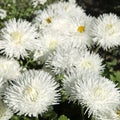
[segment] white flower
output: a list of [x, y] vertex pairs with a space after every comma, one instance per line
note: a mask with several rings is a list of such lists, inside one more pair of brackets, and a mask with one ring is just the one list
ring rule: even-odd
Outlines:
[[60, 32], [63, 36], [67, 36], [71, 29], [70, 30], [71, 26], [70, 18], [72, 18], [76, 16], [82, 17], [80, 16], [85, 16], [85, 15], [84, 11], [80, 7], [76, 5], [75, 1], [72, 0], [72, 1], [67, 2], [63, 1], [57, 2], [48, 6], [48, 9], [53, 10], [56, 15], [47, 29], [49, 29], [51, 31], [56, 32], [56, 31]]
[[21, 74], [20, 72], [21, 68], [18, 61], [14, 60], [15, 59], [10, 59], [2, 57], [0, 59], [0, 77], [3, 77], [3, 79], [8, 80], [13, 80], [19, 77]]
[[99, 114], [99, 115], [95, 117], [95, 120], [120, 120], [120, 115], [119, 111], [112, 111], [114, 110], [110, 111], [110, 109], [108, 114], [104, 114], [103, 112], [103, 114]]
[[55, 12], [61, 16], [61, 15], [64, 16], [79, 16], [84, 14], [85, 16], [85, 13], [83, 9], [79, 6], [76, 4], [75, 0], [68, 0], [70, 1], [65, 2], [67, 1], [62, 1], [56, 2], [48, 6], [49, 9], [53, 9]]
[[0, 100], [0, 120], [9, 120], [12, 116], [13, 114], [9, 108]]
[[35, 49], [39, 46], [38, 45], [36, 37], [37, 39], [37, 33], [35, 27], [31, 25], [32, 24], [24, 20], [20, 19], [17, 21], [16, 19], [12, 19], [10, 20], [9, 21], [5, 23], [5, 28], [4, 28], [0, 31], [2, 32], [1, 36], [0, 45], [1, 52], [6, 54], [6, 56], [11, 57], [9, 58], [14, 57], [15, 57], [19, 59], [20, 57], [24, 58], [24, 57], [28, 56], [27, 50], [31, 50], [30, 51]]
[[58, 32], [52, 32], [54, 31], [49, 32], [51, 31], [47, 32], [45, 30], [43, 35], [42, 33], [40, 36], [39, 43], [40, 41], [39, 45], [40, 43], [40, 48], [39, 49], [35, 51], [34, 58], [34, 60], [38, 60], [45, 61], [50, 53], [54, 51], [56, 48], [64, 43], [65, 43], [65, 41], [63, 37], [60, 35], [56, 33]]
[[26, 72], [20, 77], [22, 78], [17, 79], [12, 85], [8, 87], [5, 93], [5, 96], [4, 101], [13, 111], [19, 115], [23, 115], [36, 116], [37, 118], [38, 114], [41, 114], [48, 110], [48, 107], [52, 105], [57, 104], [59, 96], [58, 89], [56, 89], [60, 86], [55, 82], [54, 78], [46, 72], [42, 71], [39, 71], [31, 70]]
[[81, 57], [81, 53], [85, 53], [83, 52], [87, 50], [86, 49], [84, 46], [80, 46], [77, 44], [76, 46], [76, 43], [74, 43], [67, 41], [69, 42], [65, 44], [60, 46], [55, 50], [57, 51], [55, 51], [49, 56], [47, 61], [46, 62], [46, 67], [51, 68], [54, 73], [55, 71], [55, 75], [56, 74], [67, 72], [70, 72], [74, 67], [75, 63], [74, 65], [76, 58], [77, 60], [80, 55]]
[[83, 44], [89, 46], [92, 44], [92, 38], [90, 34], [90, 32], [92, 25], [93, 18], [89, 16], [83, 15], [79, 16], [75, 16], [70, 18], [70, 23], [69, 23], [70, 25], [68, 29], [69, 35], [68, 33], [68, 38], [73, 41], [80, 43], [78, 44]]
[[86, 111], [88, 111], [89, 117], [92, 113], [93, 115], [94, 116], [98, 116], [100, 114], [110, 114], [108, 113], [112, 110], [116, 110], [119, 107], [120, 103], [120, 92], [116, 86], [113, 82], [103, 77], [96, 76], [95, 74], [87, 75], [87, 74], [83, 76], [85, 77], [80, 78], [76, 81], [74, 89], [77, 91], [75, 95], [76, 96], [75, 99], [77, 99], [80, 104], [82, 104], [82, 106], [87, 108]]
[[57, 15], [53, 9], [47, 9], [47, 8], [43, 10], [39, 10], [36, 14], [37, 14], [34, 20], [33, 21], [33, 22], [37, 28], [39, 28], [41, 30], [48, 29], [45, 27], [49, 27], [51, 23], [52, 23], [54, 19]]
[[33, 6], [35, 7], [40, 4], [42, 4], [42, 5], [48, 1], [46, 0], [31, 0]]
[[[69, 2], [59, 1], [61, 2], [57, 2], [50, 5], [45, 9], [43, 11], [41, 10], [37, 12], [37, 15], [33, 22], [34, 22], [36, 26], [40, 29], [49, 29], [49, 25], [50, 26], [56, 30], [59, 28], [60, 31], [61, 29], [61, 31], [65, 29], [68, 29], [70, 25], [70, 23], [69, 26], [65, 25], [69, 23], [69, 18], [69, 17], [74, 16], [76, 16], [85, 15], [84, 10], [78, 6], [76, 4], [74, 1]], [[59, 27], [60, 25], [60, 29]]]
[[74, 63], [77, 70], [82, 73], [87, 73], [89, 71], [94, 72], [96, 74], [102, 74], [100, 73], [104, 70], [104, 66], [102, 65], [103, 59], [101, 58], [100, 57], [98, 54], [88, 52], [87, 50], [86, 52], [85, 52], [80, 56], [78, 56], [78, 57], [75, 61]]
[[91, 33], [93, 37], [93, 41], [100, 45], [102, 48], [106, 50], [113, 47], [120, 45], [120, 31], [119, 33], [120, 27], [120, 18], [118, 17], [114, 14], [104, 14], [100, 16], [96, 19], [96, 20], [93, 25], [93, 27], [91, 31], [92, 31]]
[[57, 15], [54, 19], [50, 25], [48, 29], [49, 31], [53, 31], [53, 33], [57, 31], [59, 33], [64, 37], [68, 36], [68, 34], [70, 30], [71, 25], [70, 18], [69, 16], [64, 16], [64, 14], [62, 15]]
[[3, 19], [7, 16], [7, 14], [6, 10], [2, 9], [0, 9], [0, 18]]

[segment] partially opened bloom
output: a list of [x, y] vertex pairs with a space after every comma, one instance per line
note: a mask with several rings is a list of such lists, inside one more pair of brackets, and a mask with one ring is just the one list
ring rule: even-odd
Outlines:
[[51, 75], [50, 76], [47, 72], [41, 71], [29, 70], [31, 71], [26, 71], [21, 77], [14, 82], [13, 83], [13, 84], [8, 87], [5, 93], [4, 101], [13, 111], [19, 115], [21, 115], [36, 116], [37, 118], [38, 114], [42, 114], [48, 110], [49, 106], [59, 103], [58, 102], [59, 95], [58, 90], [59, 92], [58, 88], [59, 86]]
[[32, 51], [38, 47], [37, 43], [38, 45], [37, 39], [36, 39], [38, 35], [37, 36], [36, 28], [30, 23], [25, 20], [19, 19], [20, 20], [12, 19], [10, 20], [9, 21], [5, 23], [5, 27], [1, 30], [1, 34], [0, 47], [1, 52], [5, 54], [7, 56], [11, 58], [11, 57], [15, 57], [19, 59], [21, 57], [23, 58], [28, 56], [28, 52], [26, 51]]
[[18, 61], [14, 60], [15, 59], [10, 59], [2, 57], [0, 59], [0, 77], [3, 77], [5, 81], [6, 80], [13, 80], [19, 77], [21, 74], [20, 72], [21, 68]]
[[2, 100], [0, 100], [0, 120], [9, 120], [12, 116], [13, 114], [11, 110], [4, 104]]
[[120, 45], [120, 34], [119, 29], [120, 31], [120, 19], [117, 15], [113, 14], [109, 13], [111, 14], [104, 14], [98, 17], [94, 23], [92, 28], [91, 33], [93, 37], [93, 41], [99, 45], [104, 49], [106, 50], [113, 47]]

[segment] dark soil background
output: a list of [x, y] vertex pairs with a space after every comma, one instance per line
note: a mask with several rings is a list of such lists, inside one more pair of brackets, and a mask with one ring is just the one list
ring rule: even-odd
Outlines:
[[96, 17], [101, 14], [106, 13], [114, 13], [118, 15], [119, 17], [120, 15], [120, 0], [77, 0], [77, 2], [81, 7], [82, 5], [82, 8], [86, 10], [86, 13], [92, 15], [92, 16], [96, 16]]

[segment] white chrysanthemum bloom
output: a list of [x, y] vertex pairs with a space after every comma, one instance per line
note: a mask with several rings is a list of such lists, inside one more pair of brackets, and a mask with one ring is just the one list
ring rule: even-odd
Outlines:
[[33, 21], [33, 22], [37, 28], [41, 29], [42, 30], [46, 29], [46, 27], [47, 27], [52, 23], [54, 19], [57, 15], [57, 13], [54, 13], [56, 12], [52, 9], [48, 9], [50, 8], [46, 9], [48, 8], [44, 9], [45, 10], [40, 10], [35, 14], [37, 14], [34, 20]]
[[86, 74], [88, 70], [89, 71], [96, 73], [94, 74], [102, 74], [100, 73], [104, 70], [104, 66], [102, 65], [103, 59], [98, 55], [100, 54], [91, 53], [87, 51], [85, 52], [81, 55], [81, 56], [76, 59], [74, 63], [76, 68], [79, 72], [84, 73], [86, 72]]
[[11, 110], [0, 100], [0, 120], [9, 120], [12, 116], [13, 114]]
[[46, 0], [31, 0], [33, 6], [35, 7], [40, 4], [42, 5], [48, 1]]
[[10, 59], [2, 57], [0, 59], [0, 77], [2, 77], [6, 80], [13, 80], [19, 77], [21, 74], [20, 72], [21, 68], [18, 61], [14, 60], [15, 59]]
[[84, 46], [80, 46], [77, 44], [76, 46], [76, 43], [73, 43], [69, 42], [64, 45], [59, 46], [56, 50], [57, 51], [55, 51], [49, 56], [47, 61], [46, 62], [46, 67], [51, 68], [54, 73], [55, 71], [55, 74], [57, 74], [66, 72], [70, 72], [74, 66], [75, 64], [74, 63], [76, 59], [80, 56], [81, 56], [81, 53], [85, 53], [83, 52], [87, 50], [86, 49]]
[[20, 77], [22, 78], [17, 79], [12, 85], [7, 88], [5, 94], [4, 101], [13, 111], [19, 115], [21, 115], [36, 116], [37, 118], [38, 114], [42, 114], [46, 111], [47, 111], [49, 106], [56, 104], [58, 104], [59, 93], [57, 92], [59, 91], [58, 88], [59, 86], [51, 75], [46, 72], [42, 71], [39, 71], [31, 70], [26, 72]]
[[114, 14], [104, 14], [100, 16], [99, 16], [94, 23], [92, 28], [91, 33], [93, 37], [93, 41], [100, 45], [102, 48], [106, 50], [112, 47], [114, 47], [120, 45], [120, 31], [119, 33], [120, 27], [120, 18], [118, 17]]
[[40, 41], [39, 45], [40, 43], [40, 48], [39, 49], [35, 51], [34, 58], [34, 60], [38, 60], [38, 59], [42, 61], [45, 61], [50, 53], [54, 51], [56, 48], [64, 43], [65, 43], [65, 39], [64, 41], [63, 38], [60, 34], [59, 36], [59, 32], [58, 35], [56, 31], [55, 34], [53, 31], [45, 32], [46, 31], [42, 32], [45, 33], [40, 35], [39, 43]]
[[6, 54], [6, 56], [11, 57], [9, 58], [14, 57], [15, 57], [19, 59], [21, 57], [23, 58], [28, 56], [27, 50], [28, 52], [28, 50], [32, 51], [38, 47], [38, 40], [36, 39], [38, 36], [36, 30], [36, 28], [30, 23], [24, 20], [20, 19], [17, 21], [16, 19], [13, 19], [9, 20], [9, 21], [5, 23], [5, 28], [4, 28], [0, 31], [2, 32], [1, 35], [0, 46], [1, 52]]
[[77, 16], [85, 14], [84, 10], [79, 6], [76, 4], [75, 0], [68, 0], [70, 1], [65, 2], [67, 1], [62, 1], [56, 2], [48, 6], [49, 9], [52, 9], [61, 16], [61, 15], [68, 16]]
[[3, 19], [7, 16], [7, 14], [6, 10], [2, 9], [0, 9], [0, 18]]
[[88, 76], [87, 75], [82, 78], [81, 78], [76, 81], [74, 89], [77, 91], [75, 97], [76, 95], [75, 100], [76, 98], [81, 105], [82, 103], [82, 106], [87, 108], [86, 111], [88, 111], [89, 117], [92, 113], [94, 117], [95, 116], [98, 116], [100, 114], [108, 114], [109, 112], [109, 110], [115, 110], [119, 107], [120, 103], [120, 92], [119, 90], [113, 82], [103, 77], [96, 76], [95, 74], [92, 74]]
[[89, 46], [92, 44], [92, 38], [90, 34], [90, 30], [92, 26], [92, 24], [93, 18], [89, 16], [83, 15], [79, 16], [75, 16], [70, 18], [70, 26], [68, 30], [69, 32], [68, 38], [73, 41], [80, 43], [78, 44], [83, 44]]

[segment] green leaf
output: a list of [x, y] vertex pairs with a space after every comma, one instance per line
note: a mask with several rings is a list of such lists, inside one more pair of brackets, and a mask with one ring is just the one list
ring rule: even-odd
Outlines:
[[57, 119], [60, 120], [71, 120], [68, 118], [66, 117], [68, 116], [62, 115]]
[[118, 71], [115, 73], [116, 79], [116, 80], [120, 82], [120, 71]]

